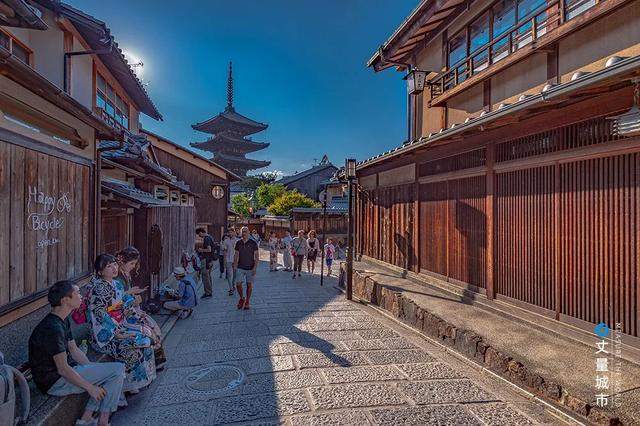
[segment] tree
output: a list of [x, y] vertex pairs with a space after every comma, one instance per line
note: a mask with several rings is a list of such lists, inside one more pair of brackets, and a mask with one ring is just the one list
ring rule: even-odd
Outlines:
[[257, 204], [257, 208], [266, 208], [273, 204], [275, 200], [285, 193], [287, 190], [285, 186], [281, 184], [267, 184], [263, 183], [256, 189], [255, 196]]
[[281, 216], [286, 216], [290, 214], [291, 210], [295, 207], [319, 207], [320, 204], [295, 190], [291, 191], [288, 191], [279, 196], [268, 208], [268, 210], [271, 214]]
[[251, 213], [250, 214], [250, 209], [252, 205], [251, 201], [248, 195], [244, 193], [240, 193], [233, 196], [231, 200], [231, 206], [233, 211], [240, 215], [244, 217], [250, 217]]

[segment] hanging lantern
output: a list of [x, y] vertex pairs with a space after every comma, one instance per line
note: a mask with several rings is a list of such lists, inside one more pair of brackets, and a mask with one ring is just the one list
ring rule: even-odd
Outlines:
[[416, 95], [422, 93], [424, 89], [427, 73], [427, 71], [418, 70], [414, 68], [403, 78], [407, 81], [407, 90], [410, 95]]
[[613, 120], [613, 128], [614, 134], [621, 136], [633, 137], [634, 136], [640, 136], [640, 80], [634, 80], [635, 85], [634, 96], [634, 104], [630, 110], [622, 114], [607, 118]]

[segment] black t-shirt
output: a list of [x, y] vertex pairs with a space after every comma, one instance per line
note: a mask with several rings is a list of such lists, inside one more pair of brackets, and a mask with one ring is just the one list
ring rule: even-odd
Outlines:
[[50, 312], [35, 328], [32, 333], [29, 340], [29, 363], [35, 384], [41, 392], [46, 393], [56, 381], [60, 378], [54, 361], [53, 356], [63, 352], [68, 353], [68, 342], [73, 339], [70, 329], [69, 318], [63, 320], [58, 316]]
[[237, 267], [241, 269], [248, 270], [252, 270], [255, 266], [254, 254], [258, 249], [258, 245], [254, 240], [250, 239], [247, 240], [246, 243], [241, 239], [235, 244], [235, 250], [239, 252], [238, 264]]
[[214, 260], [214, 252], [213, 254], [215, 244], [213, 238], [209, 235], [208, 234], [204, 236], [203, 241], [203, 249], [210, 248], [212, 252], [201, 252], [200, 254], [200, 258], [205, 260], [208, 262]]

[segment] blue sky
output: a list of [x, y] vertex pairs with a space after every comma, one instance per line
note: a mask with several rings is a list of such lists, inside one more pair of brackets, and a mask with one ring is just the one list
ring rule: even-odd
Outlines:
[[191, 142], [205, 139], [207, 135], [192, 130], [190, 124], [207, 119], [223, 110], [226, 104], [226, 76], [228, 60], [233, 60], [235, 85], [234, 106], [239, 113], [270, 125], [267, 130], [254, 136], [254, 140], [271, 142], [269, 149], [248, 155], [252, 158], [272, 161], [272, 166], [259, 171], [277, 170], [287, 174], [310, 167], [326, 153], [337, 166], [348, 156], [363, 159], [402, 143], [406, 133], [406, 91], [401, 73], [389, 70], [377, 74], [366, 68], [366, 62], [374, 51], [393, 31], [417, 4], [417, 0], [250, 0], [238, 1], [94, 0], [67, 0], [72, 5], [106, 22], [122, 49], [139, 57], [145, 63], [142, 76], [151, 97], [164, 117], [163, 123], [142, 116], [142, 125], [150, 130], [186, 146]]

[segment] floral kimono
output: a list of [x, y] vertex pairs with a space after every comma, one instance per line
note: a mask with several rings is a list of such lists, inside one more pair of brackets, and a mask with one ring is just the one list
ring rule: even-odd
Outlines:
[[270, 270], [273, 271], [277, 269], [278, 249], [278, 239], [274, 237], [269, 239], [268, 244], [269, 251], [270, 257]]
[[[162, 335], [160, 327], [155, 320], [138, 306], [132, 306], [133, 313], [138, 319], [140, 323], [144, 326], [141, 331], [151, 339], [155, 357], [156, 365], [159, 366], [166, 361], [164, 350], [162, 344]], [[114, 284], [119, 292], [125, 293], [130, 289], [130, 279], [120, 273], [114, 280]], [[132, 298], [134, 296], [125, 295]]]
[[[134, 298], [124, 292], [124, 288], [117, 282], [109, 282], [95, 275], [90, 284], [88, 310], [92, 329], [91, 342], [94, 349], [99, 352], [108, 354], [117, 361], [125, 363], [126, 374], [123, 391], [134, 391], [144, 387], [151, 383], [156, 377], [154, 354], [151, 339], [142, 332], [142, 326], [133, 308]], [[121, 333], [131, 334], [131, 337], [121, 338], [115, 336]]]

